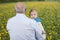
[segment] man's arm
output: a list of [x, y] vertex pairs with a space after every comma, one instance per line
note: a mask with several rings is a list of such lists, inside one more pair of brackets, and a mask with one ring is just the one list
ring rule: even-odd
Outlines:
[[39, 24], [42, 29], [43, 38], [46, 39], [46, 33], [43, 27], [41, 22], [39, 22]]
[[41, 22], [38, 22], [41, 28], [44, 33], [45, 35], [46, 33], [43, 27]]
[[31, 25], [34, 29], [35, 30], [35, 34], [36, 40], [44, 40], [42, 35], [42, 31], [39, 25], [34, 21], [33, 22], [32, 20]]

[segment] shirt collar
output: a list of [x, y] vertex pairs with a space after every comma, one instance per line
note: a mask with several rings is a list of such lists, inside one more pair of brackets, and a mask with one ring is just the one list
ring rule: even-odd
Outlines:
[[16, 16], [25, 16], [25, 14], [23, 13], [16, 13]]

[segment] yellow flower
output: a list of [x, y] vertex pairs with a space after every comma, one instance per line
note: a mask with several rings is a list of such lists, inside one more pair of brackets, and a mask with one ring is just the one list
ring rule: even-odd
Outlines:
[[4, 32], [0, 33], [3, 34], [4, 34]]
[[1, 28], [4, 28], [4, 26], [1, 26]]
[[1, 40], [1, 36], [0, 39]]
[[1, 37], [1, 32], [0, 35]]

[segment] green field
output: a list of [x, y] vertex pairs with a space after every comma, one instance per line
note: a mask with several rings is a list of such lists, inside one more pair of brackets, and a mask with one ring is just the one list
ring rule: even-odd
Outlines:
[[[38, 17], [41, 18], [43, 26], [47, 34], [47, 36], [46, 40], [60, 40], [60, 3], [58, 2], [25, 2], [26, 4], [26, 16], [29, 17], [29, 12], [31, 8], [35, 8], [38, 12]], [[7, 20], [12, 17], [15, 16], [14, 5], [17, 3], [1, 3], [0, 6], [0, 40], [9, 40], [9, 36], [7, 31], [6, 28]]]

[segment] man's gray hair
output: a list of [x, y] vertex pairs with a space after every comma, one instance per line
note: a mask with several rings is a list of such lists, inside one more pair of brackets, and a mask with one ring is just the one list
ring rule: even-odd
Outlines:
[[[15, 9], [17, 13], [24, 13], [25, 12], [25, 4], [23, 3], [22, 6], [20, 8], [18, 6], [20, 6], [20, 4], [18, 5], [18, 3], [15, 5]], [[17, 5], [18, 5], [18, 6]]]

